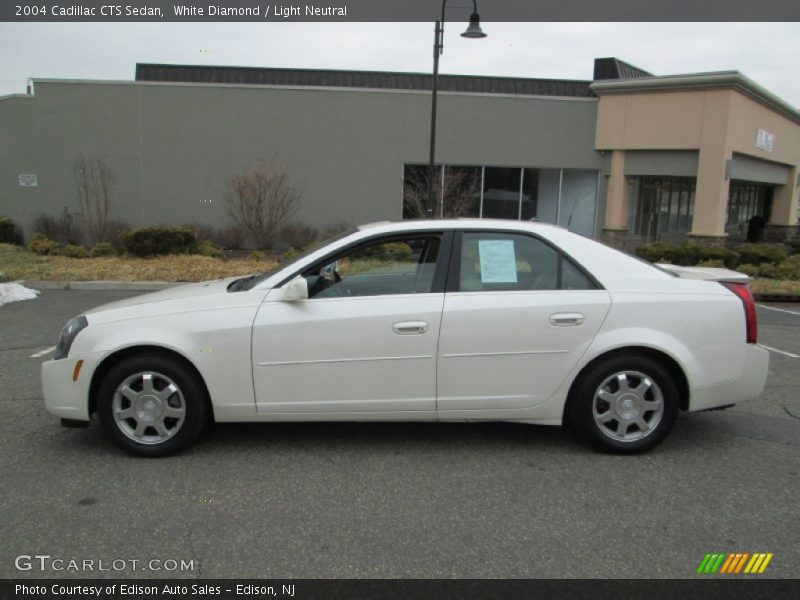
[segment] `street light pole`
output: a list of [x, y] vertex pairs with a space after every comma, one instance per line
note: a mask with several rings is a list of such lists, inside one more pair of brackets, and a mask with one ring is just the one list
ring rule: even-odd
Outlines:
[[[435, 167], [435, 154], [438, 84], [439, 57], [443, 50], [443, 41], [445, 17], [445, 6], [448, 0], [442, 0], [441, 19], [435, 22], [435, 34], [433, 50], [433, 66], [432, 89], [431, 118], [428, 176], [428, 190], [426, 208], [426, 218], [435, 218], [437, 211], [437, 203], [434, 191]], [[480, 18], [477, 12], [477, 0], [473, 0], [473, 9], [467, 30], [460, 35], [467, 38], [479, 38], [486, 37], [480, 26]]]

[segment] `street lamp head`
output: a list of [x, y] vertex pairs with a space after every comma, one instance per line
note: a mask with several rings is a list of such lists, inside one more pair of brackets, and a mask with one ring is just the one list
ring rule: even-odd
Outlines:
[[487, 34], [482, 31], [480, 24], [480, 18], [477, 12], [473, 12], [470, 16], [469, 25], [467, 29], [461, 36], [467, 38], [482, 38], [487, 37]]

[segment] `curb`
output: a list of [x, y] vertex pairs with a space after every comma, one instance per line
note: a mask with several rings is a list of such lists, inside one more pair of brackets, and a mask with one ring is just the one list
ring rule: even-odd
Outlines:
[[156, 291], [187, 284], [185, 282], [150, 282], [146, 281], [140, 282], [98, 281], [42, 281], [26, 280], [21, 283], [27, 287], [40, 290], [84, 290], [107, 291]]
[[800, 294], [782, 293], [758, 293], [754, 295], [754, 299], [758, 302], [768, 302], [791, 303], [800, 303]]

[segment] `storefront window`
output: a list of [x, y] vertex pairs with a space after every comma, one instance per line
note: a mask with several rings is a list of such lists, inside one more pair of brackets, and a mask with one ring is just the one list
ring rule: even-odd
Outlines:
[[521, 173], [521, 169], [515, 168], [486, 167], [484, 173], [482, 218], [519, 219]]
[[[435, 168], [435, 192], [437, 203], [437, 217], [472, 217], [529, 220], [535, 218], [542, 221], [560, 225], [583, 235], [592, 236], [595, 231], [598, 171], [577, 169], [546, 169], [511, 167], [446, 165]], [[428, 190], [428, 166], [419, 164], [405, 165], [403, 187], [403, 218], [425, 218]]]

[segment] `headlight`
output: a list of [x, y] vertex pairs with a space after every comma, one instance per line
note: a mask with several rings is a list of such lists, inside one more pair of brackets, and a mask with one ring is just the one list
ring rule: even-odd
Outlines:
[[85, 316], [78, 316], [68, 321], [62, 330], [54, 354], [54, 360], [62, 359], [67, 357], [72, 344], [75, 338], [79, 332], [88, 326], [88, 322]]

